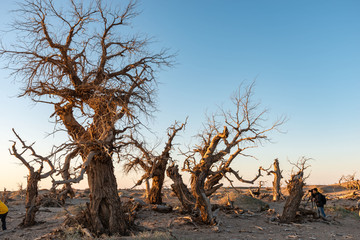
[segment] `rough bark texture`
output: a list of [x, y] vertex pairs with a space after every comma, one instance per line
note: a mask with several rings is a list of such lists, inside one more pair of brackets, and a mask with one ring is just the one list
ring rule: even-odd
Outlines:
[[92, 231], [99, 235], [103, 233], [112, 234], [118, 233], [122, 235], [127, 234], [128, 225], [125, 219], [125, 216], [122, 210], [121, 202], [117, 192], [117, 185], [114, 171], [112, 155], [111, 154], [114, 140], [113, 127], [113, 123], [111, 116], [114, 112], [111, 105], [107, 106], [105, 102], [100, 103], [98, 98], [91, 102], [92, 109], [96, 109], [93, 125], [88, 129], [83, 128], [74, 118], [71, 108], [64, 108], [56, 112], [62, 120], [69, 133], [74, 139], [74, 140], [88, 142], [87, 146], [80, 147], [80, 151], [83, 161], [82, 169], [86, 169], [90, 192], [90, 203], [88, 207], [88, 216], [87, 221], [90, 225]]
[[[205, 182], [208, 177], [210, 177], [210, 170], [213, 164], [221, 159], [226, 153], [219, 155], [214, 154], [216, 148], [221, 139], [224, 139], [228, 137], [228, 130], [225, 126], [223, 132], [220, 132], [215, 135], [204, 148], [200, 150], [202, 157], [201, 162], [195, 165], [191, 171], [191, 192], [195, 199], [195, 209], [199, 210], [202, 221], [207, 224], [215, 224], [216, 220], [213, 214], [209, 198], [207, 197], [205, 189]], [[215, 192], [211, 190], [218, 181], [219, 179], [214, 180], [216, 181], [211, 181], [212, 184], [208, 184], [208, 191]], [[222, 169], [216, 174], [223, 174], [224, 170]]]
[[22, 223], [21, 226], [26, 227], [31, 226], [36, 224], [35, 218], [36, 214], [39, 209], [38, 189], [38, 183], [40, 180], [40, 173], [38, 172], [34, 172], [34, 171], [29, 174], [27, 182], [26, 198], [25, 203], [26, 212]]
[[221, 187], [223, 186], [223, 183], [219, 184], [219, 182], [223, 177], [223, 173], [219, 174], [217, 174], [213, 176], [207, 178], [207, 179], [204, 186], [205, 191], [206, 195], [206, 196], [210, 196], [215, 192]]
[[272, 171], [273, 175], [274, 175], [273, 188], [273, 201], [277, 201], [280, 199], [281, 195], [281, 180], [282, 176], [280, 168], [278, 159], [275, 159], [273, 166], [274, 166], [274, 171]]
[[152, 186], [149, 193], [148, 197], [148, 201], [152, 204], [162, 204], [162, 188], [165, 176], [165, 171], [161, 171], [161, 173], [160, 174], [153, 177], [152, 180]]
[[303, 186], [305, 185], [303, 181], [303, 173], [301, 170], [298, 174], [294, 175], [291, 176], [291, 178], [288, 183], [287, 188], [289, 195], [287, 199], [286, 200], [282, 215], [279, 221], [287, 223], [295, 221], [296, 219], [297, 212], [299, 211], [299, 207], [303, 196], [304, 194], [303, 190]]
[[128, 225], [123, 213], [120, 198], [117, 191], [117, 186], [112, 159], [108, 156], [99, 154], [95, 156], [93, 160], [89, 164], [87, 172], [90, 191], [90, 198], [89, 211], [90, 219], [88, 219], [91, 223], [93, 232], [98, 233], [119, 233], [123, 235], [127, 233]]
[[181, 175], [179, 174], [178, 167], [178, 166], [173, 164], [168, 167], [167, 172], [167, 176], [171, 178], [173, 182], [174, 183], [170, 186], [178, 198], [184, 209], [189, 212], [193, 212], [192, 211], [195, 205], [195, 199], [192, 195], [187, 187], [183, 182]]
[[195, 198], [196, 202], [195, 208], [199, 210], [202, 221], [207, 224], [212, 224], [210, 225], [216, 224], [216, 220], [214, 216], [213, 215], [212, 209], [209, 198], [207, 197], [204, 189], [204, 185], [205, 179], [208, 174], [204, 171], [199, 171], [193, 175], [191, 179], [191, 188], [192, 194]]
[[162, 189], [165, 177], [165, 173], [167, 164], [170, 157], [169, 153], [168, 152], [165, 154], [160, 156], [158, 161], [156, 161], [152, 164], [156, 164], [152, 167], [155, 169], [152, 174], [152, 183], [147, 200], [148, 199], [149, 203], [154, 204], [162, 204]]

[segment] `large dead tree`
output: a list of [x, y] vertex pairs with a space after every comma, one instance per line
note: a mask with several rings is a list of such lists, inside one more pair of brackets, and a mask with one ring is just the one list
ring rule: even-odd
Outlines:
[[155, 73], [157, 68], [171, 65], [171, 57], [164, 50], [154, 54], [147, 50], [148, 39], [130, 35], [127, 27], [133, 17], [137, 15], [134, 2], [119, 6], [113, 6], [109, 3], [101, 0], [84, 1], [70, 0], [66, 2], [49, 0], [26, 0], [17, 11], [18, 15], [11, 27], [17, 35], [17, 41], [7, 45], [3, 42], [0, 52], [0, 56], [8, 60], [8, 68], [26, 84], [22, 96], [28, 96], [34, 101], [53, 105], [55, 110], [52, 115], [60, 128], [65, 129], [71, 140], [78, 150], [76, 155], [82, 158], [83, 164], [80, 171], [87, 174], [90, 191], [90, 201], [87, 218], [91, 230], [96, 233], [115, 233], [126, 234], [129, 225], [124, 215], [118, 194], [113, 162], [115, 155], [121, 146], [117, 143], [120, 137], [144, 115], [150, 116], [155, 109], [154, 98], [156, 87]]
[[[145, 180], [146, 186], [146, 196], [149, 203], [154, 204], [162, 204], [162, 189], [165, 177], [165, 173], [168, 162], [171, 160], [170, 152], [173, 147], [173, 141], [177, 133], [185, 127], [186, 123], [182, 124], [175, 122], [172, 126], [168, 128], [168, 139], [165, 145], [163, 150], [160, 154], [156, 154], [155, 150], [151, 150], [147, 148], [145, 143], [137, 140], [132, 136], [129, 135], [130, 141], [140, 153], [140, 155], [135, 157], [127, 163], [125, 165], [125, 172], [128, 173], [133, 169], [137, 169], [139, 166], [145, 172], [135, 185], [134, 187], [141, 185]], [[153, 181], [150, 188], [149, 184], [149, 180]]]
[[[21, 224], [24, 227], [28, 227], [36, 224], [35, 217], [40, 205], [40, 199], [38, 196], [38, 185], [39, 181], [48, 177], [54, 173], [55, 169], [50, 159], [53, 154], [49, 155], [51, 156], [44, 157], [36, 153], [33, 147], [33, 144], [27, 145], [15, 131], [16, 130], [12, 129], [16, 137], [22, 145], [22, 151], [18, 152], [16, 145], [16, 141], [13, 141], [13, 144], [10, 150], [10, 154], [14, 156], [21, 161], [24, 166], [26, 166], [29, 172], [27, 179], [26, 197], [25, 204], [26, 211], [25, 216]], [[24, 156], [26, 152], [30, 152], [30, 156], [35, 159], [30, 160], [26, 160]], [[45, 173], [43, 173], [44, 168], [44, 164], [48, 164], [49, 170]], [[34, 165], [40, 166], [36, 171]]]
[[[254, 183], [261, 175], [261, 168], [259, 168], [258, 173], [252, 180], [246, 180], [236, 171], [230, 166], [234, 160], [241, 156], [249, 156], [244, 151], [250, 148], [256, 147], [260, 142], [268, 139], [268, 133], [273, 130], [277, 129], [285, 120], [280, 120], [276, 121], [268, 127], [263, 127], [262, 122], [265, 116], [266, 110], [258, 112], [258, 104], [251, 103], [251, 98], [253, 85], [251, 85], [244, 89], [240, 88], [233, 98], [233, 102], [235, 106], [235, 111], [222, 112], [222, 124], [218, 123], [215, 115], [210, 119], [204, 132], [199, 135], [201, 142], [194, 149], [184, 153], [186, 158], [184, 162], [183, 171], [189, 172], [191, 176], [191, 193], [195, 201], [195, 209], [199, 211], [203, 222], [210, 224], [216, 223], [216, 219], [212, 211], [210, 202], [208, 197], [223, 185], [220, 181], [224, 178], [228, 179], [232, 185], [232, 182], [226, 174], [232, 174], [238, 181], [246, 183]], [[177, 168], [172, 167], [167, 173], [174, 181], [181, 181], [182, 179], [175, 176]], [[174, 187], [181, 187], [183, 182], [175, 182]], [[189, 199], [186, 192], [181, 199]], [[177, 188], [177, 194], [181, 194], [182, 190]]]
[[279, 221], [287, 223], [296, 221], [297, 213], [299, 210], [300, 204], [304, 194], [303, 188], [305, 184], [305, 179], [309, 176], [305, 176], [304, 171], [310, 166], [306, 164], [310, 159], [303, 157], [297, 161], [299, 162], [293, 164], [297, 170], [291, 174], [290, 178], [287, 182], [287, 190], [289, 194], [286, 200], [283, 211]]

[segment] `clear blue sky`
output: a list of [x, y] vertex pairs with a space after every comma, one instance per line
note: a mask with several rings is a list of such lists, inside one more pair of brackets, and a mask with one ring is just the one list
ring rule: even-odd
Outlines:
[[[301, 155], [313, 158], [309, 183], [325, 184], [337, 182], [341, 175], [359, 172], [360, 152], [360, 62], [360, 1], [281, 1], [189, 0], [144, 0], [139, 2], [140, 15], [134, 21], [132, 27], [135, 32], [144, 33], [154, 37], [154, 48], [167, 47], [178, 53], [177, 65], [173, 68], [159, 72], [158, 77], [160, 81], [158, 103], [159, 111], [152, 127], [160, 136], [164, 136], [166, 128], [175, 120], [183, 120], [189, 115], [188, 128], [177, 141], [181, 143], [188, 142], [191, 136], [196, 134], [205, 118], [205, 112], [214, 112], [218, 105], [228, 105], [230, 94], [244, 81], [251, 82], [256, 78], [255, 99], [261, 100], [263, 106], [270, 108], [273, 117], [284, 115], [290, 120], [282, 127], [286, 134], [272, 134], [273, 144], [268, 143], [253, 152], [260, 160], [239, 159], [234, 166], [245, 176], [251, 178], [259, 165], [269, 166], [274, 158], [279, 158], [287, 178], [291, 167], [287, 161], [296, 161]], [[28, 141], [36, 141], [40, 152], [47, 152], [46, 146], [50, 145], [57, 140], [51, 137], [45, 138], [46, 132], [50, 132], [54, 126], [48, 121], [53, 109], [47, 106], [35, 105], [28, 99], [19, 99], [14, 97], [19, 90], [19, 84], [12, 83], [5, 70], [0, 70], [0, 76], [2, 80], [1, 97], [1, 111], [3, 115], [0, 121], [0, 154], [1, 160], [0, 187], [16, 188], [16, 184], [25, 180], [22, 176], [26, 175], [26, 168], [14, 164], [17, 160], [10, 157], [7, 150], [10, 146], [9, 139], [13, 139], [10, 128], [14, 127]], [[2, 1], [0, 28], [4, 28], [10, 17], [8, 10], [15, 6], [11, 0]], [[121, 168], [116, 168], [120, 187], [129, 187], [135, 179], [121, 175]]]

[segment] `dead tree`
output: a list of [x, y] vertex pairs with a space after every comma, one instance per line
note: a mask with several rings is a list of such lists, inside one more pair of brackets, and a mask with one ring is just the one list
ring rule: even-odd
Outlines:
[[266, 182], [262, 181], [259, 181], [257, 189], [251, 190], [253, 189], [249, 189], [249, 191], [250, 195], [254, 198], [256, 198], [260, 197], [261, 193], [261, 189], [263, 185]]
[[9, 193], [5, 187], [4, 188], [4, 189], [2, 193], [1, 200], [3, 202], [6, 204], [8, 203], [9, 195]]
[[283, 212], [280, 218], [280, 222], [288, 223], [296, 221], [297, 213], [299, 210], [300, 204], [304, 194], [303, 188], [305, 184], [304, 180], [309, 176], [304, 176], [304, 172], [309, 166], [307, 164], [308, 158], [303, 157], [295, 164], [293, 164], [297, 170], [297, 173], [292, 173], [290, 178], [287, 182], [287, 190], [289, 194], [286, 200]]
[[283, 178], [282, 173], [282, 172], [280, 169], [279, 163], [278, 159], [275, 159], [273, 165], [273, 170], [269, 170], [271, 169], [271, 165], [268, 169], [262, 169], [267, 172], [268, 175], [273, 174], [274, 178], [273, 183], [273, 201], [277, 201], [282, 197], [281, 188], [281, 179]]
[[185, 211], [190, 212], [194, 211], [195, 203], [195, 199], [193, 195], [191, 193], [188, 188], [184, 183], [182, 177], [179, 172], [178, 167], [175, 163], [176, 162], [172, 162], [169, 166], [166, 171], [167, 172], [167, 176], [172, 179], [173, 183], [171, 187], [173, 191], [176, 195], [179, 200]]
[[[259, 142], [269, 139], [267, 135], [270, 131], [277, 129], [284, 121], [283, 119], [276, 121], [268, 127], [262, 127], [261, 124], [266, 111], [257, 112], [258, 104], [251, 103], [252, 89], [253, 85], [249, 85], [243, 94], [240, 91], [234, 96], [233, 101], [236, 110], [227, 112], [222, 111], [222, 120], [224, 124], [221, 131], [221, 124], [218, 123], [215, 116], [209, 120], [207, 127], [203, 133], [199, 135], [201, 142], [194, 149], [184, 153], [185, 159], [183, 168], [182, 170], [190, 173], [191, 177], [191, 193], [195, 201], [195, 210], [200, 211], [201, 220], [208, 224], [216, 224], [216, 219], [212, 211], [210, 201], [208, 197], [223, 185], [220, 181], [224, 178], [229, 180], [232, 185], [232, 181], [225, 174], [232, 174], [238, 181], [246, 183], [254, 183], [261, 175], [261, 167], [258, 171], [257, 175], [251, 180], [245, 180], [231, 167], [231, 163], [240, 156], [249, 156], [244, 151], [250, 148], [256, 147]], [[181, 179], [171, 175], [178, 172], [174, 170], [167, 172], [174, 181], [181, 181]], [[175, 186], [182, 186], [183, 182], [175, 182]], [[188, 199], [184, 195], [182, 199]]]
[[50, 116], [55, 118], [58, 127], [67, 132], [73, 144], [79, 149], [77, 155], [82, 158], [81, 176], [86, 172], [90, 191], [90, 202], [87, 212], [87, 225], [94, 233], [114, 233], [127, 234], [128, 224], [118, 195], [113, 163], [120, 148], [118, 141], [129, 128], [140, 122], [143, 116], [151, 116], [155, 108], [154, 98], [157, 88], [155, 74], [157, 69], [171, 65], [173, 57], [164, 50], [152, 54], [148, 49], [148, 39], [130, 35], [128, 26], [132, 18], [137, 15], [134, 2], [120, 6], [113, 6], [100, 0], [83, 1], [77, 0], [70, 0], [66, 3], [49, 0], [28, 0], [19, 6], [16, 17], [12, 25], [13, 33], [17, 34], [17, 41], [0, 45], [0, 57], [8, 62], [7, 66], [21, 82], [25, 82], [24, 91], [20, 96], [29, 96], [33, 101], [53, 105], [55, 112]]
[[355, 172], [354, 174], [346, 175], [348, 176], [342, 175], [341, 178], [339, 180], [339, 184], [342, 185], [343, 185], [348, 189], [353, 189], [360, 190], [360, 180], [355, 178]]
[[[131, 160], [125, 164], [125, 172], [128, 173], [133, 169], [140, 167], [145, 172], [135, 185], [134, 187], [141, 185], [145, 180], [146, 186], [146, 197], [149, 203], [154, 204], [162, 204], [162, 189], [165, 177], [165, 173], [166, 169], [168, 163], [171, 158], [170, 153], [173, 147], [173, 141], [177, 133], [185, 127], [186, 123], [182, 124], [175, 122], [172, 126], [168, 128], [168, 139], [163, 150], [161, 154], [157, 154], [153, 151], [146, 148], [145, 143], [135, 140], [133, 136], [129, 136], [131, 142], [140, 153], [140, 156], [135, 157], [135, 159]], [[152, 182], [150, 189], [149, 182], [150, 178]]]
[[[26, 144], [15, 131], [16, 130], [12, 129], [16, 137], [22, 145], [22, 151], [18, 152], [16, 145], [16, 141], [14, 141], [11, 150], [9, 148], [10, 154], [14, 156], [21, 161], [24, 166], [26, 166], [29, 171], [29, 174], [27, 178], [26, 198], [25, 202], [26, 212], [21, 226], [26, 227], [36, 224], [35, 217], [41, 203], [38, 197], [38, 183], [39, 181], [48, 177], [53, 174], [55, 170], [50, 158], [51, 155], [47, 157], [44, 157], [36, 153], [33, 147], [32, 148], [33, 144], [27, 146]], [[32, 160], [26, 160], [23, 155], [29, 150], [31, 156], [35, 158]], [[50, 170], [45, 173], [43, 173], [45, 163], [49, 166]], [[39, 169], [35, 170], [34, 165], [39, 165]]]
[[280, 169], [279, 163], [278, 159], [275, 159], [273, 165], [274, 170], [269, 172], [272, 174], [273, 174], [274, 178], [273, 183], [273, 201], [277, 201], [280, 199], [281, 195], [281, 184], [282, 172]]
[[[74, 191], [71, 185], [72, 185], [73, 182], [77, 182], [72, 180], [70, 172], [71, 160], [79, 154], [79, 148], [75, 148], [74, 150], [67, 154], [66, 153], [65, 159], [62, 165], [58, 171], [58, 175], [60, 174], [63, 180], [58, 181], [54, 180], [53, 181], [53, 186], [51, 190], [54, 192], [56, 192], [56, 188], [59, 184], [63, 184], [63, 186], [62, 190], [58, 193], [56, 193], [56, 194], [59, 200], [64, 203], [67, 198], [71, 198], [72, 199], [75, 195]], [[76, 172], [76, 170], [73, 171]]]

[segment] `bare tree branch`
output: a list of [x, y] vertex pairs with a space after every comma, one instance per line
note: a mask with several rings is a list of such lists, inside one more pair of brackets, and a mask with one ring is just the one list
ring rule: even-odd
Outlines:
[[13, 151], [9, 150], [10, 154], [14, 156], [20, 160], [23, 164], [23, 165], [27, 167], [30, 173], [30, 174], [34, 172], [34, 167], [30, 165], [29, 161], [25, 160], [26, 159], [22, 156], [27, 150], [31, 151], [31, 155], [35, 157], [36, 162], [38, 158], [39, 159], [40, 167], [37, 171], [39, 172], [39, 175], [42, 171], [43, 167], [43, 163], [45, 162], [49, 165], [50, 169], [49, 171], [40, 175], [40, 179], [42, 179], [46, 178], [55, 172], [55, 169], [52, 163], [52, 162], [48, 159], [56, 153], [49, 154], [51, 155], [47, 157], [44, 157], [36, 153], [32, 146], [33, 144], [29, 146], [27, 145], [26, 144], [16, 132], [13, 128], [12, 130], [13, 132], [17, 138], [22, 144], [22, 148], [25, 150], [21, 153], [18, 153], [17, 149], [16, 148], [16, 143], [17, 142], [13, 141], [12, 150]]
[[96, 154], [96, 153], [97, 152], [93, 151], [88, 154], [87, 159], [81, 166], [80, 168], [81, 168], [80, 174], [76, 177], [71, 179], [71, 178], [65, 180], [53, 181], [53, 186], [62, 184], [71, 183], [79, 183], [83, 178], [87, 168]]
[[156, 154], [154, 150], [150, 150], [146, 148], [146, 144], [135, 139], [133, 135], [129, 136], [130, 140], [134, 146], [135, 150], [139, 150], [139, 155], [135, 156], [130, 155], [132, 159], [125, 164], [124, 170], [128, 173], [132, 169], [136, 169], [139, 165], [145, 173], [142, 176], [136, 183], [133, 188], [140, 185], [145, 181], [147, 183], [151, 178], [152, 182], [152, 186], [147, 193], [147, 199], [150, 203], [155, 204], [162, 204], [162, 187], [164, 182], [165, 176], [166, 167], [168, 163], [171, 159], [170, 152], [173, 148], [173, 141], [178, 132], [184, 129], [188, 120], [186, 119], [185, 123], [176, 122], [168, 128], [167, 133], [168, 138], [162, 151], [160, 154]]
[[[267, 110], [259, 110], [259, 104], [253, 103], [251, 99], [252, 95], [253, 83], [249, 86], [244, 88], [245, 92], [241, 87], [234, 95], [232, 99], [235, 106], [235, 110], [231, 111], [220, 110], [221, 114], [215, 114], [209, 117], [204, 131], [198, 135], [200, 143], [196, 145], [194, 149], [183, 153], [185, 159], [183, 169], [191, 174], [191, 193], [196, 201], [195, 205], [200, 214], [203, 221], [209, 224], [216, 224], [216, 219], [212, 212], [210, 203], [208, 197], [223, 185], [219, 183], [223, 178], [230, 179], [225, 175], [228, 173], [234, 175], [239, 182], [252, 184], [261, 177], [262, 166], [259, 168], [258, 173], [252, 180], [247, 180], [240, 176], [239, 173], [231, 168], [231, 164], [240, 157], [254, 157], [243, 152], [248, 149], [257, 147], [261, 142], [269, 140], [268, 135], [271, 132], [278, 129], [284, 123], [286, 119], [282, 118], [273, 122], [270, 126], [263, 126], [266, 121], [266, 116]], [[233, 187], [233, 181], [229, 182]]]

